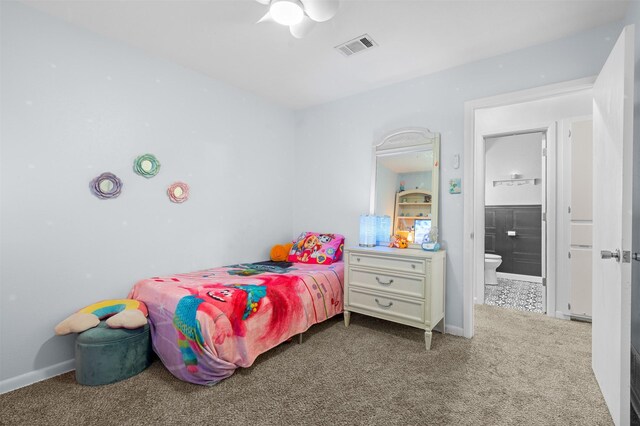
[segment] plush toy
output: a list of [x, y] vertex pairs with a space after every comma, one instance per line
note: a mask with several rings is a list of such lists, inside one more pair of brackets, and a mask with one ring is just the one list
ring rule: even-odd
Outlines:
[[403, 249], [408, 247], [408, 240], [399, 236], [396, 235], [391, 238], [391, 243], [390, 241], [389, 247]]
[[287, 243], [282, 245], [278, 244], [273, 246], [270, 252], [270, 258], [272, 261], [279, 262], [287, 261], [288, 255], [293, 243]]
[[148, 310], [144, 303], [133, 299], [118, 299], [114, 300], [106, 300], [92, 304], [84, 308], [73, 314], [58, 324], [55, 328], [56, 335], [65, 335], [71, 333], [79, 333], [91, 328], [96, 327], [102, 319], [107, 318], [106, 324], [111, 328], [121, 328], [134, 329], [143, 326], [147, 323]]

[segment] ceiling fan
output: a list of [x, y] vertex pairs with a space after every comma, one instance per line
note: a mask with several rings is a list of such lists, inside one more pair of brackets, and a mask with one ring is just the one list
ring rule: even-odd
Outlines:
[[324, 22], [334, 17], [339, 7], [339, 0], [255, 0], [260, 3], [269, 6], [269, 11], [257, 22], [275, 22], [285, 26], [289, 26], [291, 34], [296, 38], [301, 38], [307, 35], [315, 25], [316, 22]]

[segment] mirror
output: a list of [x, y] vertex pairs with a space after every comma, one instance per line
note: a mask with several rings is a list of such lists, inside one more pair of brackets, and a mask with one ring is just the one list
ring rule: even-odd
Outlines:
[[133, 169], [137, 174], [146, 178], [150, 178], [158, 174], [160, 167], [160, 163], [156, 157], [152, 154], [144, 154], [135, 158]]
[[373, 160], [373, 171], [370, 213], [381, 216], [388, 215], [391, 219], [390, 235], [396, 235], [408, 239], [412, 248], [419, 248], [423, 238], [433, 226], [438, 226], [439, 176], [439, 159], [440, 137], [439, 133], [432, 133], [428, 129], [410, 128], [392, 132], [374, 147]]
[[113, 182], [107, 179], [103, 179], [98, 183], [101, 192], [105, 193], [109, 193], [112, 192], [113, 186], [114, 188]]
[[111, 173], [105, 172], [93, 179], [90, 184], [90, 190], [95, 196], [101, 199], [106, 199], [115, 198], [120, 195], [122, 187], [122, 181], [118, 177]]
[[148, 173], [152, 168], [152, 163], [148, 160], [144, 160], [143, 162], [142, 160], [141, 166], [142, 170]]
[[182, 203], [188, 200], [189, 194], [189, 187], [186, 183], [182, 182], [176, 182], [169, 186], [167, 190], [167, 194], [170, 200], [174, 203]]

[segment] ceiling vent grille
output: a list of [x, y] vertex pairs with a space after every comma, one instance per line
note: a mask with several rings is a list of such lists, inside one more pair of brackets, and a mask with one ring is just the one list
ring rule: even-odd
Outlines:
[[342, 44], [334, 47], [339, 51], [345, 56], [350, 56], [363, 51], [376, 47], [377, 44], [369, 35], [365, 34], [354, 39]]

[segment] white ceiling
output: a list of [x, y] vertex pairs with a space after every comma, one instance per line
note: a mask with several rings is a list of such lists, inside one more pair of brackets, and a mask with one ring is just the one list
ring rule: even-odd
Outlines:
[[[529, 46], [542, 43], [621, 19], [630, 3], [626, 0], [342, 0], [336, 17], [327, 22], [318, 24], [308, 36], [299, 40], [292, 37], [287, 28], [274, 23], [254, 24], [268, 8], [254, 0], [175, 0], [163, 1], [141, 0], [23, 0], [28, 4], [57, 17], [128, 44], [262, 96], [287, 107], [299, 109]], [[365, 33], [369, 34], [380, 46], [347, 58], [332, 48]]]

